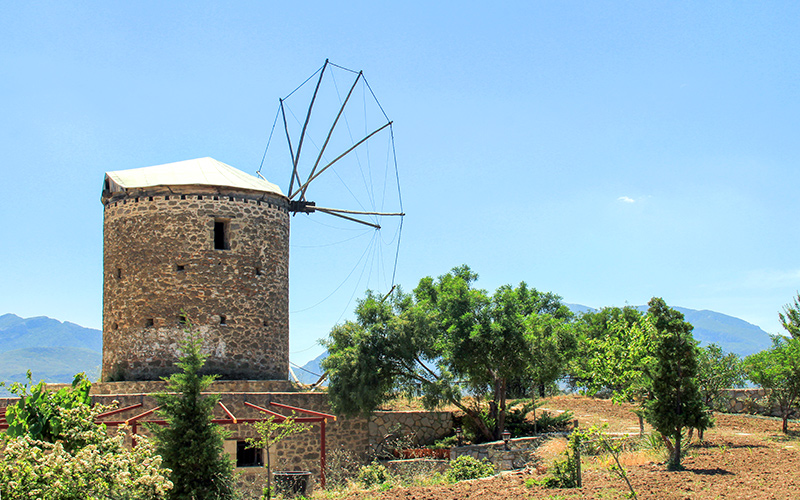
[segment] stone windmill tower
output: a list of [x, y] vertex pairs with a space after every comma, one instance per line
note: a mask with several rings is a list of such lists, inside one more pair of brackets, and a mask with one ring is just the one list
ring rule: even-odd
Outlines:
[[[205, 370], [225, 380], [287, 380], [289, 368], [289, 214], [318, 212], [380, 231], [385, 218], [400, 219], [393, 237], [398, 249], [403, 215], [390, 121], [375, 98], [375, 108], [380, 111], [376, 128], [368, 125], [366, 103], [349, 118], [345, 111], [357, 86], [374, 96], [362, 73], [324, 62], [304, 120], [293, 141], [286, 111], [287, 99], [280, 99], [279, 114], [283, 119], [289, 153], [290, 181], [286, 195], [274, 184], [208, 157], [150, 167], [106, 173], [101, 201], [104, 207], [103, 381], [154, 380], [174, 372], [180, 343], [188, 323], [201, 334], [208, 357]], [[310, 185], [325, 172], [335, 173], [351, 197], [355, 188], [343, 180], [343, 172], [335, 170], [350, 159], [354, 160], [359, 181], [367, 190], [370, 203], [355, 210], [322, 207], [307, 199]], [[321, 83], [334, 67], [356, 75], [345, 98], [330, 89], [336, 97], [332, 123], [323, 121], [322, 128], [313, 132], [312, 108], [325, 106]], [[359, 158], [356, 151], [382, 135], [388, 147], [382, 176], [369, 173], [369, 156]], [[397, 211], [388, 211], [384, 197], [393, 181], [397, 183]], [[354, 136], [358, 116], [364, 116], [364, 136]], [[314, 155], [300, 157], [305, 143], [318, 147]], [[396, 269], [397, 250], [393, 251]]]
[[103, 380], [155, 380], [174, 371], [178, 347], [188, 321], [201, 335], [209, 355], [205, 369], [225, 379], [286, 380], [288, 368], [289, 318], [288, 313], [289, 199], [272, 183], [244, 173], [209, 157], [156, 166], [106, 173], [101, 201], [104, 206]]

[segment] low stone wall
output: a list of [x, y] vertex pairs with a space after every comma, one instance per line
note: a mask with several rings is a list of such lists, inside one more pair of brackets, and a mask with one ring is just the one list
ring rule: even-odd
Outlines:
[[[753, 388], [741, 389], [733, 388], [724, 390], [722, 396], [723, 401], [727, 401], [727, 412], [732, 413], [737, 413], [754, 414], [777, 417], [781, 416], [780, 406], [776, 404], [769, 405], [767, 399], [768, 393], [765, 389], [757, 388]], [[795, 418], [800, 415], [799, 409], [794, 409], [790, 415], [790, 418]]]
[[395, 435], [403, 437], [404, 444], [415, 446], [428, 445], [439, 439], [453, 434], [453, 418], [451, 412], [439, 411], [401, 411], [393, 412], [382, 411], [374, 413], [368, 423], [369, 437], [369, 444], [374, 447], [386, 441], [391, 441]]
[[502, 441], [451, 448], [451, 460], [463, 455], [468, 455], [480, 460], [485, 458], [496, 466], [499, 471], [518, 469], [522, 468], [537, 461], [535, 454], [538, 447], [548, 440], [554, 437], [564, 437], [566, 433], [550, 433], [531, 437], [511, 439], [507, 445]]

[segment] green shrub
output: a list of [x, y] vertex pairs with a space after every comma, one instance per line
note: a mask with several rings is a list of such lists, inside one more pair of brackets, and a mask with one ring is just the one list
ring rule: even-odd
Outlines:
[[357, 479], [360, 484], [366, 488], [370, 488], [376, 485], [382, 485], [390, 479], [390, 474], [387, 468], [378, 462], [373, 462], [368, 465], [362, 466], [359, 472]]
[[448, 436], [438, 440], [433, 443], [430, 447], [432, 449], [446, 449], [458, 446], [458, 439], [456, 435], [451, 435], [453, 436]]
[[555, 415], [547, 411], [538, 412], [535, 423], [526, 418], [536, 408], [536, 404], [535, 400], [531, 400], [518, 407], [512, 408], [507, 414], [505, 427], [514, 438], [528, 436], [540, 433], [560, 431], [566, 430], [574, 418], [573, 414], [569, 410]]
[[478, 460], [473, 457], [467, 455], [463, 455], [450, 462], [450, 467], [447, 473], [447, 479], [451, 482], [456, 482], [464, 480], [475, 479], [490, 476], [496, 472], [493, 464], [486, 459]]

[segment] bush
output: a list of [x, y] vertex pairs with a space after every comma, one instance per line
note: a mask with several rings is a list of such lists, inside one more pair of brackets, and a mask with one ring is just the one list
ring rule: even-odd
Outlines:
[[458, 439], [456, 435], [451, 435], [453, 436], [448, 436], [438, 440], [432, 444], [429, 448], [434, 449], [447, 449], [452, 448], [458, 446]]
[[518, 408], [513, 408], [507, 413], [506, 422], [506, 428], [514, 438], [528, 436], [540, 433], [568, 430], [567, 429], [574, 417], [572, 413], [568, 411], [563, 412], [559, 414], [553, 414], [547, 411], [543, 411], [538, 414], [535, 423], [526, 418], [535, 409], [536, 405], [535, 400], [530, 400]]
[[449, 470], [447, 472], [447, 479], [451, 482], [456, 482], [464, 480], [475, 479], [494, 475], [496, 471], [494, 465], [486, 459], [478, 460], [473, 457], [466, 455], [462, 455], [451, 461]]
[[70, 500], [90, 498], [112, 500], [164, 500], [173, 486], [168, 477], [170, 471], [162, 466], [161, 457], [157, 455], [148, 440], [139, 436], [137, 447], [129, 448], [123, 445], [128, 431], [124, 427], [111, 436], [105, 426], [94, 423], [98, 415], [111, 408], [98, 405], [91, 408], [88, 403], [89, 383], [82, 374], [76, 377], [72, 387], [53, 392], [47, 390], [43, 381], [29, 389], [26, 384], [14, 384], [11, 389], [21, 400], [10, 408], [7, 417], [14, 430], [0, 436], [0, 498], [7, 500]]
[[361, 467], [357, 479], [360, 484], [366, 488], [370, 488], [377, 485], [382, 485], [388, 481], [390, 477], [390, 474], [387, 468], [378, 462], [371, 462], [373, 463]]

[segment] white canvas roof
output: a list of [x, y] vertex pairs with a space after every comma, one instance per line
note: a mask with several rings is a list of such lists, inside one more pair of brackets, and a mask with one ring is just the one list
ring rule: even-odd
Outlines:
[[201, 158], [160, 165], [141, 168], [109, 172], [105, 174], [107, 189], [112, 192], [124, 191], [128, 189], [162, 186], [195, 185], [229, 187], [283, 195], [279, 187], [271, 182], [252, 176], [221, 162], [209, 157]]

